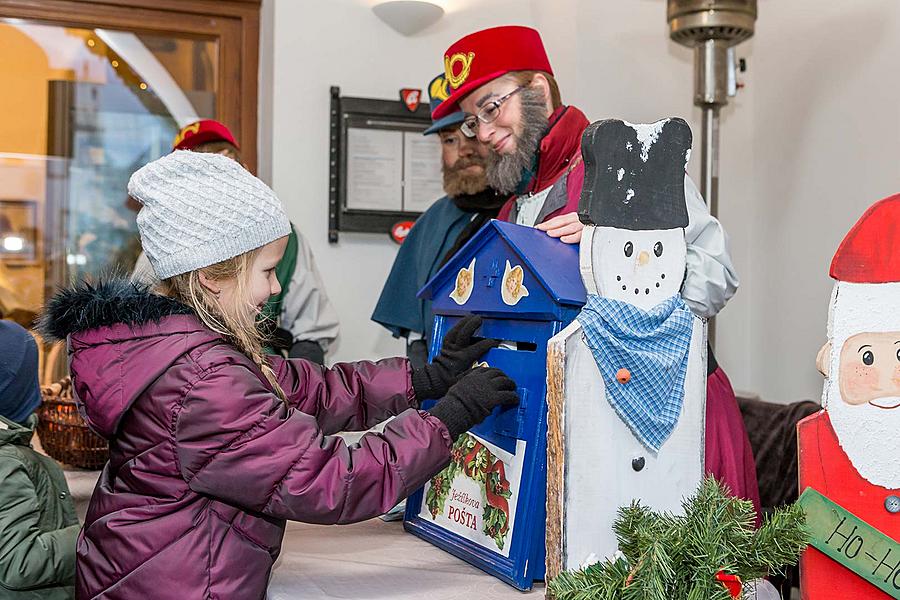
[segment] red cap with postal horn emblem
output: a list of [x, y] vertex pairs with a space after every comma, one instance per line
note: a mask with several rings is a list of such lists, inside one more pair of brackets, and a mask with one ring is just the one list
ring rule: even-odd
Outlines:
[[239, 145], [230, 131], [223, 123], [209, 119], [205, 119], [188, 124], [181, 129], [173, 142], [173, 150], [191, 150], [197, 146], [204, 143], [218, 141], [224, 141], [229, 143], [239, 149]]
[[513, 71], [542, 71], [552, 75], [552, 70], [539, 33], [534, 29], [522, 26], [501, 26], [480, 31], [469, 35], [456, 42], [445, 52], [444, 59], [445, 74], [451, 92], [448, 98], [438, 106], [432, 115], [433, 119], [439, 119], [459, 109], [458, 102], [474, 89], [496, 78]]

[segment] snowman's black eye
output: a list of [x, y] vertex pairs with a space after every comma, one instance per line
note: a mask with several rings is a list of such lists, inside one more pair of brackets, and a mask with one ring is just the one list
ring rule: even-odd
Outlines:
[[874, 363], [874, 354], [869, 349], [862, 354], [862, 360], [865, 365], [870, 366]]
[[661, 242], [656, 242], [653, 249], [656, 256], [660, 258], [663, 253], [663, 246]]
[[624, 253], [625, 257], [631, 257], [633, 254], [633, 245], [631, 241], [627, 241], [624, 247]]

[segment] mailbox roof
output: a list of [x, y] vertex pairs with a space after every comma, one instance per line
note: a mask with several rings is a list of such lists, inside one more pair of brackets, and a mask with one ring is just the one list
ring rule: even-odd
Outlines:
[[550, 237], [544, 232], [533, 228], [495, 220], [491, 220], [468, 241], [451, 260], [447, 262], [419, 292], [417, 296], [428, 299], [435, 297], [435, 292], [445, 286], [455, 285], [455, 279], [459, 269], [468, 265], [471, 259], [478, 256], [482, 247], [494, 238], [500, 237], [509, 245], [553, 299], [560, 304], [580, 306], [586, 302], [586, 293], [579, 270], [578, 245], [567, 244]]

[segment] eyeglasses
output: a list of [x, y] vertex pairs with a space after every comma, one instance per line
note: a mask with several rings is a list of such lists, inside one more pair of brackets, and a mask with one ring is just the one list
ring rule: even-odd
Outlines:
[[493, 122], [499, 117], [501, 105], [514, 95], [524, 89], [526, 86], [519, 86], [505, 95], [482, 106], [478, 111], [476, 115], [470, 115], [461, 123], [460, 130], [467, 138], [475, 138], [479, 122], [487, 124]]

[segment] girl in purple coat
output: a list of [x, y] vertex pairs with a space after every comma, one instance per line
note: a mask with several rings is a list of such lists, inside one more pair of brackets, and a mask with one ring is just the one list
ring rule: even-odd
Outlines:
[[[162, 284], [155, 292], [128, 283], [84, 284], [55, 296], [42, 319], [45, 334], [68, 339], [73, 386], [88, 424], [110, 441], [110, 458], [96, 486], [77, 546], [77, 597], [105, 599], [202, 598], [263, 598], [272, 566], [279, 553], [286, 519], [322, 524], [353, 523], [385, 512], [448, 464], [450, 446], [459, 435], [485, 418], [495, 406], [516, 403], [515, 383], [497, 369], [469, 368], [496, 341], [472, 339], [480, 320], [468, 317], [447, 334], [442, 352], [433, 363], [413, 372], [405, 358], [343, 364], [326, 369], [305, 361], [264, 356], [256, 322], [262, 305], [280, 289], [273, 270], [284, 250], [291, 225], [273, 191], [225, 156], [178, 151], [141, 168], [129, 181], [129, 194], [144, 205], [137, 218], [142, 244]], [[364, 430], [396, 414], [382, 434], [369, 433], [350, 447], [332, 433]], [[430, 412], [417, 409], [421, 399], [442, 398]]]

